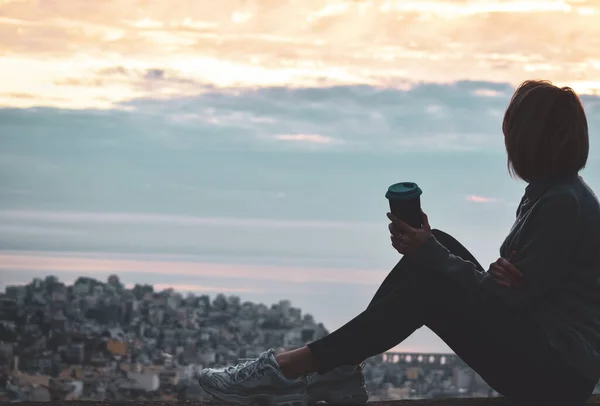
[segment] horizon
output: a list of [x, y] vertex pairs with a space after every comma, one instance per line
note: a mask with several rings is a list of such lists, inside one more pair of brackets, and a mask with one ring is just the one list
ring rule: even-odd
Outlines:
[[[199, 297], [203, 295], [209, 296], [212, 302], [218, 295], [225, 294], [218, 292], [220, 291], [208, 292], [202, 289], [198, 291], [188, 289], [185, 284], [183, 287], [188, 290], [179, 291], [177, 288], [169, 284], [163, 285], [152, 285], [154, 294], [158, 294], [172, 289], [175, 294], [179, 294], [185, 298], [186, 294], [191, 294], [196, 296], [194, 297]], [[58, 282], [63, 284], [68, 287], [73, 286], [79, 277], [67, 282], [58, 278], [57, 278]], [[144, 283], [137, 284], [133, 284], [122, 284], [124, 288], [131, 291], [136, 285], [144, 286]], [[279, 302], [268, 303], [258, 302], [251, 302], [255, 305], [263, 305], [270, 308]], [[434, 354], [443, 354], [441, 355], [455, 354], [451, 351], [441, 352], [422, 353], [423, 355]], [[26, 286], [34, 282], [36, 278], [31, 280], [31, 281], [17, 286]], [[400, 353], [393, 347], [391, 350], [385, 353]], [[230, 292], [228, 296], [234, 296], [239, 297], [235, 292]], [[107, 284], [107, 281], [101, 281], [92, 277], [95, 281]], [[322, 324], [316, 317], [313, 321], [317, 324]], [[303, 315], [310, 315], [310, 313], [306, 313], [300, 308]], [[409, 351], [404, 351], [402, 353], [412, 353]], [[56, 277], [55, 275], [47, 275], [52, 277]], [[292, 303], [291, 303], [292, 307], [297, 307]]]
[[[588, 166], [581, 174], [594, 190], [600, 190], [600, 59], [594, 50], [598, 48], [600, 0], [428, 1], [356, 0], [294, 2], [285, 0], [224, 1], [219, 9], [207, 1], [108, 1], [100, 3], [72, 0], [56, 3], [27, 0], [0, 0], [0, 29], [3, 39], [0, 79], [0, 289], [51, 273], [63, 280], [96, 275], [100, 280], [115, 272], [125, 284], [145, 283], [237, 295], [246, 301], [271, 303], [285, 298], [333, 331], [364, 309], [380, 283], [399, 258], [388, 242], [386, 189], [392, 182], [415, 181], [423, 188], [422, 204], [432, 226], [453, 234], [485, 265], [497, 259], [499, 246], [510, 229], [525, 183], [509, 178], [501, 129], [502, 116], [516, 85], [527, 79], [548, 79], [560, 86], [572, 86], [580, 95], [588, 117], [591, 147]], [[430, 353], [451, 351], [432, 332], [422, 328], [395, 350]]]

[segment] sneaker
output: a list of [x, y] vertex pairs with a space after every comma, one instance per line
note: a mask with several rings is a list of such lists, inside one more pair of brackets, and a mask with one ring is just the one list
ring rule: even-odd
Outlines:
[[224, 368], [215, 368], [203, 369], [198, 376], [198, 382], [205, 391], [219, 400], [231, 403], [247, 405], [252, 404], [257, 404], [273, 406], [307, 406], [306, 385], [306, 378], [294, 380], [287, 379], [283, 374], [275, 358], [275, 350], [271, 349], [260, 355], [258, 359], [250, 360], [240, 364]]
[[307, 391], [308, 403], [312, 405], [320, 401], [324, 401], [332, 405], [354, 405], [363, 404], [368, 401], [368, 394], [366, 390], [363, 373], [362, 372], [362, 366], [343, 366], [335, 369], [323, 375], [317, 373], [311, 374], [308, 378]]

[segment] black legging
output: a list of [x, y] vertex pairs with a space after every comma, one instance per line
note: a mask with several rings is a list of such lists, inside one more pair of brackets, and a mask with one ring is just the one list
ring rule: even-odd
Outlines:
[[[319, 372], [324, 373], [341, 365], [356, 365], [370, 357], [384, 352], [402, 342], [420, 327], [427, 326], [440, 337], [443, 341], [493, 388], [502, 395], [532, 405], [576, 406], [583, 403], [592, 393], [595, 383], [580, 377], [566, 366], [533, 321], [523, 314], [514, 311], [495, 300], [467, 290], [443, 273], [417, 266], [404, 256], [386, 278], [365, 311], [331, 334], [308, 345], [320, 367]], [[477, 265], [479, 269], [484, 270], [475, 259], [459, 242], [449, 235], [438, 230], [432, 230], [436, 239], [452, 253]]]

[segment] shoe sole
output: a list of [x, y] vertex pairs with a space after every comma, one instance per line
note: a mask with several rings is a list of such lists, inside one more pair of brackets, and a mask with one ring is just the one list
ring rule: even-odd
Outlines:
[[198, 378], [198, 383], [204, 391], [219, 400], [225, 402], [240, 405], [280, 406], [308, 406], [308, 404], [306, 396], [301, 394], [297, 395], [281, 396], [260, 395], [256, 395], [249, 397], [244, 397], [233, 394], [224, 394], [220, 393], [218, 394], [205, 387]]

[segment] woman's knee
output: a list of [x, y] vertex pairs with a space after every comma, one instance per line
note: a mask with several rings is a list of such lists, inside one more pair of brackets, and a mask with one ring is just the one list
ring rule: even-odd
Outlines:
[[446, 233], [441, 230], [436, 229], [431, 231], [431, 233], [439, 243], [443, 245], [446, 249], [452, 253], [461, 257], [466, 255], [471, 256], [469, 252], [457, 239]]
[[450, 249], [449, 247], [456, 245], [458, 242], [455, 238], [441, 230], [437, 229], [432, 229], [431, 232], [438, 242], [443, 245]]
[[441, 230], [437, 229], [432, 229], [431, 232], [434, 237], [439, 238], [450, 238], [454, 239], [453, 237]]
[[449, 234], [442, 231], [438, 229], [432, 229], [432, 234], [441, 245], [442, 245], [452, 253], [464, 259], [477, 262], [476, 261], [472, 254], [455, 238]]

